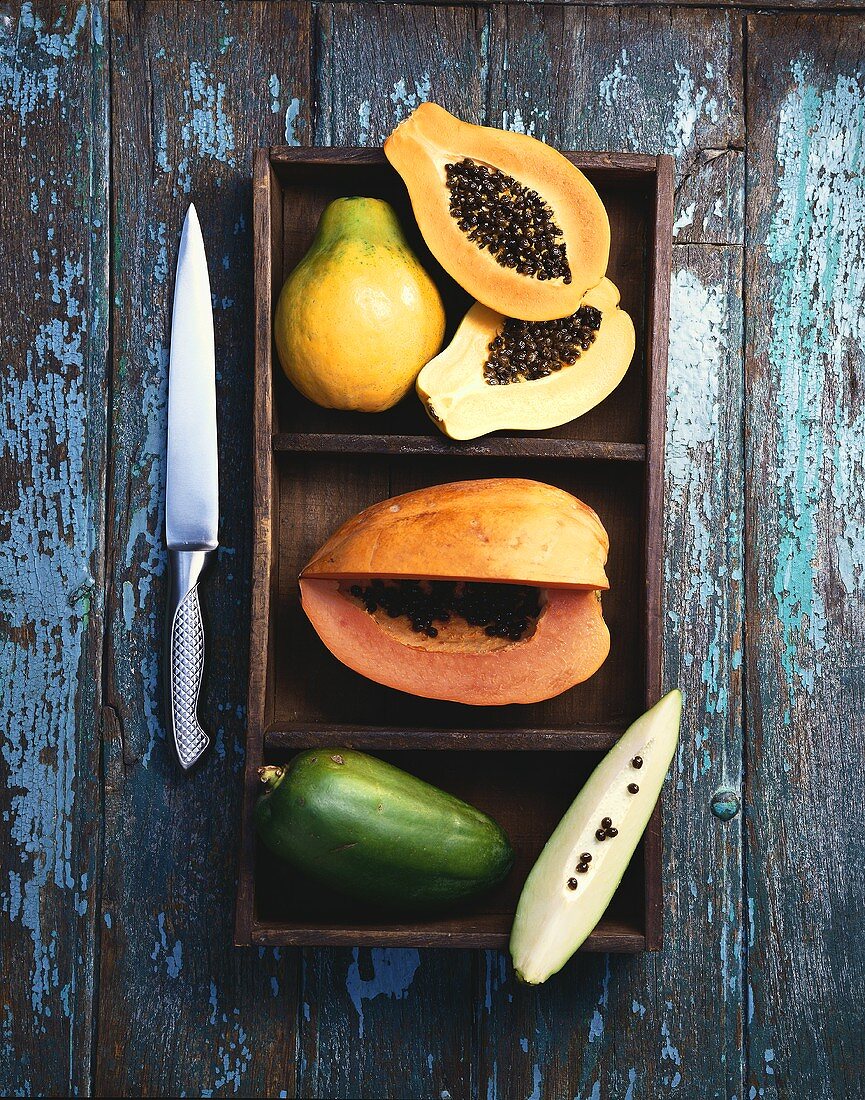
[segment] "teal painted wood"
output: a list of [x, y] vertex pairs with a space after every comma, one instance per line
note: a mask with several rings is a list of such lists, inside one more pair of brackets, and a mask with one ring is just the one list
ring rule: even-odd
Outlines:
[[[309, 132], [309, 6], [301, 4], [183, 5], [183, 17], [166, 18], [165, 4], [114, 4], [111, 21], [113, 161], [112, 463], [108, 502], [112, 538], [107, 607], [106, 700], [116, 718], [105, 734], [106, 853], [100, 920], [102, 938], [96, 1088], [102, 1095], [276, 1095], [294, 1092], [295, 958], [277, 951], [239, 951], [232, 947], [237, 835], [244, 749], [249, 575], [252, 330], [251, 167], [258, 144], [294, 142]], [[165, 590], [165, 556], [162, 544], [167, 347], [176, 242], [188, 201], [196, 201], [208, 253], [215, 312], [222, 507], [219, 554], [202, 590], [209, 622], [208, 675], [203, 711], [215, 742], [207, 764], [191, 776], [179, 776], [162, 727], [159, 674]]]
[[862, 789], [865, 782], [863, 699], [865, 531], [865, 261], [865, 33], [858, 19], [751, 18], [748, 27], [749, 176], [748, 181], [747, 359], [748, 605], [748, 903], [750, 914], [746, 1095], [752, 1097], [861, 1096], [865, 1052], [865, 945]]
[[[477, 1095], [488, 1097], [725, 1097], [741, 1095], [741, 822], [719, 822], [710, 809], [717, 788], [741, 789], [741, 530], [742, 524], [741, 395], [741, 195], [731, 180], [742, 167], [734, 155], [715, 158], [694, 174], [704, 151], [743, 143], [740, 22], [722, 12], [622, 10], [611, 23], [606, 12], [536, 9], [495, 12], [490, 39], [491, 122], [508, 124], [564, 146], [669, 151], [677, 157], [677, 219], [696, 243], [674, 247], [666, 457], [665, 683], [682, 687], [686, 698], [682, 738], [664, 800], [665, 948], [657, 955], [630, 959], [579, 956], [541, 991], [520, 989], [504, 956], [487, 953], [477, 994]], [[713, 194], [732, 187], [731, 198], [715, 218]]]
[[0, 323], [0, 780], [6, 793], [0, 824], [0, 1093], [64, 1095], [88, 1090], [100, 835], [99, 728], [104, 533], [105, 363], [107, 344], [107, 51], [104, 36], [105, 4], [97, 2], [4, 4], [0, 9], [0, 267], [3, 275], [3, 305]]

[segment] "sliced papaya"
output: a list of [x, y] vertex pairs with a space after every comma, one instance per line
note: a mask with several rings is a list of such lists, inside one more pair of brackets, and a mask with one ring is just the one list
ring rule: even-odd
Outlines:
[[383, 151], [405, 182], [416, 219], [427, 246], [445, 270], [476, 300], [506, 316], [535, 321], [571, 316], [587, 291], [601, 280], [608, 265], [610, 241], [609, 221], [600, 197], [586, 176], [561, 154], [532, 136], [464, 123], [434, 103], [422, 103], [386, 140]]
[[531, 480], [499, 478], [432, 486], [378, 503], [343, 524], [301, 572], [302, 607], [325, 646], [344, 664], [372, 680], [415, 695], [480, 705], [535, 702], [558, 694], [594, 674], [609, 652], [609, 633], [603, 619], [599, 590], [610, 587], [604, 570], [609, 537], [592, 509], [563, 490]]
[[474, 705], [529, 703], [551, 698], [590, 677], [602, 665], [609, 652], [610, 639], [597, 592], [566, 589], [539, 589], [539, 614], [526, 633], [515, 640], [489, 635], [485, 628], [452, 618], [448, 623], [432, 626], [433, 636], [414, 629], [405, 617], [391, 619], [381, 607], [370, 613], [344, 581], [300, 579], [303, 609], [323, 643], [339, 661], [371, 680], [413, 695]]
[[303, 578], [377, 577], [491, 582], [606, 590], [610, 585], [604, 569], [609, 548], [608, 535], [595, 512], [576, 497], [556, 487], [528, 479], [494, 478], [449, 483], [416, 490], [378, 503], [351, 518], [334, 533], [303, 569]]
[[678, 742], [682, 703], [682, 692], [673, 690], [633, 723], [597, 767], [548, 840], [525, 883], [518, 904], [509, 946], [518, 978], [528, 984], [540, 984], [561, 969], [598, 923], [618, 887], [654, 809]]
[[574, 318], [545, 322], [515, 322], [477, 302], [467, 313], [449, 346], [423, 368], [416, 382], [418, 394], [433, 422], [453, 439], [470, 439], [501, 429], [541, 430], [567, 423], [600, 403], [619, 385], [633, 359], [636, 333], [630, 316], [619, 307], [619, 290], [606, 278], [588, 292]]

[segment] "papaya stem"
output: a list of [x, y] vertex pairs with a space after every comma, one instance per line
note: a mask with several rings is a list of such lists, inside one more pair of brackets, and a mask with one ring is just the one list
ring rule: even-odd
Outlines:
[[258, 770], [258, 775], [261, 782], [271, 789], [277, 786], [283, 778], [285, 774], [285, 768], [278, 765], [261, 766]]

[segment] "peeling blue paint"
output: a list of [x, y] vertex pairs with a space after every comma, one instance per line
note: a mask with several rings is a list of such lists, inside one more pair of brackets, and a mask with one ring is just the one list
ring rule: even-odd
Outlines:
[[664, 1045], [661, 1050], [661, 1056], [662, 1060], [672, 1060], [676, 1066], [681, 1066], [681, 1056], [680, 1052], [676, 1046], [672, 1044], [669, 1026], [665, 1020], [661, 1025], [661, 1034], [664, 1041]]
[[487, 1085], [486, 1100], [498, 1100], [498, 1090], [497, 1086], [498, 1072], [498, 1067], [497, 1062], [493, 1059], [492, 1070], [492, 1075], [488, 1078]]
[[485, 989], [484, 1002], [485, 1008], [488, 1013], [492, 1011], [494, 994], [505, 985], [508, 979], [508, 963], [506, 955], [502, 952], [486, 950], [484, 956]]
[[[164, 911], [157, 915], [158, 936], [150, 957], [157, 964], [161, 957], [165, 963], [168, 977], [173, 978], [179, 977], [182, 967], [182, 945], [180, 941], [176, 940], [173, 947], [169, 949], [165, 925], [166, 919]], [[158, 969], [158, 965], [153, 968], [155, 973]]]
[[429, 72], [425, 72], [422, 76], [412, 81], [413, 90], [408, 90], [405, 79], [401, 78], [393, 84], [393, 90], [390, 94], [390, 99], [394, 106], [394, 115], [395, 121], [400, 121], [417, 108], [420, 103], [428, 100], [431, 93], [431, 78]]
[[[694, 729], [692, 737], [682, 736], [677, 751], [677, 769], [681, 788], [686, 756], [690, 757], [691, 780], [695, 782], [712, 771], [714, 718], [725, 718], [729, 711], [729, 648], [731, 625], [731, 574], [741, 569], [741, 513], [726, 504], [728, 466], [720, 458], [726, 445], [721, 418], [721, 393], [725, 391], [730, 348], [739, 344], [741, 331], [732, 331], [735, 320], [730, 314], [726, 289], [720, 285], [704, 285], [692, 271], [685, 269], [676, 272], [672, 280], [666, 460], [670, 505], [664, 580], [669, 591], [675, 584], [676, 600], [667, 600], [667, 626], [670, 637], [688, 636], [688, 650], [668, 655], [677, 671], [698, 667], [706, 720]], [[718, 532], [721, 530], [726, 544], [719, 559]]]
[[[12, 490], [0, 512], [0, 573], [5, 617], [0, 690], [0, 750], [6, 767], [10, 838], [18, 867], [9, 874], [7, 892], [0, 892], [0, 905], [11, 921], [20, 921], [32, 940], [29, 980], [35, 1030], [40, 1031], [39, 1017], [51, 1016], [51, 991], [60, 989], [56, 931], [43, 928], [43, 891], [50, 886], [71, 892], [70, 904], [81, 916], [87, 903], [77, 895], [72, 836], [77, 759], [75, 699], [85, 631], [96, 595], [90, 567], [97, 535], [85, 458], [88, 445], [85, 352], [89, 331], [102, 329], [95, 299], [89, 298], [83, 255], [61, 255], [51, 249], [55, 262], [47, 271], [57, 315], [37, 327], [23, 356], [16, 340], [9, 353], [27, 365], [23, 375], [4, 357], [0, 412], [0, 459]], [[23, 5], [19, 22], [19, 36], [32, 32], [37, 52], [61, 61], [70, 57], [87, 12], [80, 8], [70, 34], [46, 34], [29, 4]], [[37, 108], [42, 87], [0, 53], [0, 103], [26, 113]]]
[[31, 121], [38, 122], [42, 110], [56, 99], [63, 101], [65, 97], [61, 79], [61, 64], [75, 56], [79, 37], [87, 22], [88, 8], [86, 2], [79, 5], [68, 33], [46, 32], [44, 21], [34, 12], [31, 0], [25, 0], [20, 10], [16, 35], [0, 37], [0, 106], [17, 115], [21, 147], [27, 146], [27, 127]]
[[300, 115], [301, 109], [301, 102], [299, 98], [295, 97], [290, 101], [285, 113], [284, 136], [286, 145], [295, 147], [301, 144], [298, 132], [298, 128], [301, 123]]
[[280, 101], [281, 85], [278, 75], [274, 73], [269, 76], [268, 83], [268, 88], [270, 92], [271, 100], [271, 113], [278, 114], [281, 109]]
[[359, 124], [358, 137], [358, 143], [361, 145], [366, 145], [370, 136], [371, 104], [369, 100], [363, 100], [360, 104], [358, 111]]
[[[782, 635], [781, 661], [789, 692], [801, 687], [809, 695], [822, 671], [826, 642], [826, 607], [818, 584], [821, 518], [827, 508], [842, 516], [844, 534], [837, 537], [835, 566], [846, 593], [858, 589], [865, 567], [865, 499], [863, 491], [865, 409], [849, 417], [841, 400], [835, 402], [832, 439], [825, 436], [822, 415], [826, 395], [846, 392], [848, 353], [865, 343], [865, 320], [852, 303], [861, 302], [865, 287], [865, 88], [857, 75], [838, 75], [833, 87], [821, 92], [809, 79], [809, 64], [801, 58], [791, 66], [793, 87], [780, 108], [777, 143], [778, 195], [767, 238], [767, 252], [778, 273], [767, 358], [773, 377], [778, 427], [776, 476], [778, 536], [773, 585]], [[844, 249], [840, 249], [839, 225], [844, 225]], [[828, 478], [833, 494], [823, 492]]]
[[364, 1019], [363, 1002], [371, 1000], [380, 995], [400, 1000], [406, 996], [421, 962], [420, 953], [415, 949], [370, 949], [369, 956], [373, 972], [372, 977], [368, 979], [361, 978], [359, 962], [360, 949], [353, 948], [353, 959], [346, 976], [346, 988], [358, 1014], [360, 1039], [364, 1037]]
[[237, 163], [232, 155], [235, 149], [235, 140], [233, 126], [224, 105], [226, 86], [222, 81], [213, 82], [203, 65], [193, 59], [189, 64], [189, 89], [183, 93], [188, 119], [181, 127], [181, 136], [187, 147], [193, 149], [198, 157], [211, 159], [233, 166]]
[[213, 1038], [216, 1050], [212, 1072], [212, 1087], [200, 1090], [199, 1095], [207, 1097], [227, 1088], [235, 1094], [241, 1090], [244, 1076], [252, 1061], [252, 1053], [248, 1042], [249, 1038], [240, 1021], [240, 1010], [237, 1006], [229, 1010], [220, 1011], [217, 984], [210, 978], [208, 1003], [211, 1011], [207, 1021], [210, 1026], [217, 1029], [217, 1037]]

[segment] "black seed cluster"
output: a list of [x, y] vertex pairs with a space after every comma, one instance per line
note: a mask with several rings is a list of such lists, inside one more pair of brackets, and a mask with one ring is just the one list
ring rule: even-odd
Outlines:
[[424, 582], [415, 580], [389, 581], [374, 579], [365, 585], [353, 584], [349, 593], [362, 601], [367, 611], [372, 614], [381, 607], [390, 618], [408, 617], [415, 632], [434, 639], [438, 634], [436, 623], [447, 623], [454, 616], [462, 617], [471, 626], [484, 627], [488, 636], [517, 641], [523, 636], [531, 621], [540, 615], [538, 589], [530, 586], [469, 582], [434, 581]]
[[618, 829], [614, 827], [610, 817], [605, 817], [600, 821], [600, 826], [596, 831], [595, 836], [598, 841], [603, 841], [609, 838], [615, 838], [618, 834]]
[[[578, 864], [575, 869], [578, 874], [584, 874], [588, 872], [589, 868], [589, 864], [592, 860], [592, 853], [585, 852], [581, 854]], [[578, 887], [578, 881], [575, 877], [570, 877], [566, 884], [569, 889], [574, 890]]]
[[582, 306], [570, 317], [544, 322], [530, 322], [509, 317], [501, 330], [488, 345], [488, 355], [483, 370], [485, 381], [492, 386], [544, 378], [568, 365], [573, 365], [595, 340], [602, 320], [602, 312], [591, 306]]
[[450, 193], [450, 212], [460, 228], [474, 244], [491, 252], [500, 265], [541, 281], [562, 278], [565, 284], [571, 283], [571, 275], [561, 228], [554, 222], [551, 208], [538, 193], [497, 169], [466, 159], [446, 165], [446, 180]]

